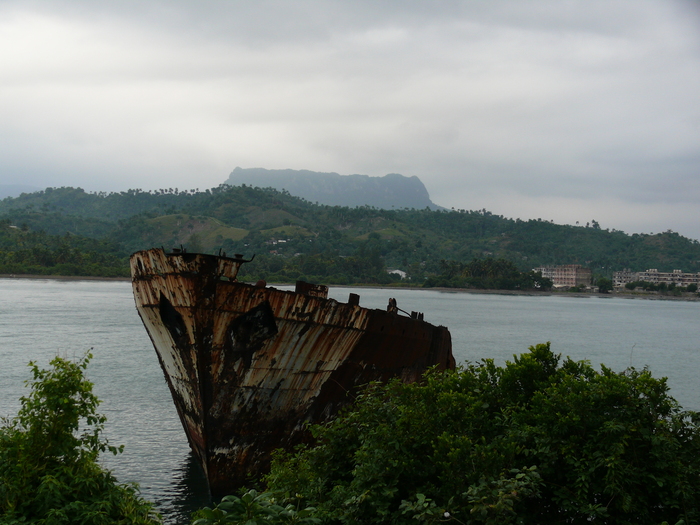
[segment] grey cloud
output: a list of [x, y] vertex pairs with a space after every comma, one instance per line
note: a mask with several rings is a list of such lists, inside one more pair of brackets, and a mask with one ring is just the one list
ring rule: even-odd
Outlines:
[[83, 186], [93, 189], [218, 185], [236, 165], [382, 175], [394, 172], [420, 176], [438, 204], [470, 209], [492, 206], [504, 215], [505, 203], [524, 217], [547, 216], [545, 208], [568, 222], [567, 210], [605, 209], [611, 221], [647, 227], [648, 217], [658, 217], [657, 231], [691, 223], [692, 206], [700, 200], [698, 185], [700, 165], [700, 3], [678, 0], [566, 1], [316, 1], [104, 2], [59, 0], [3, 3], [0, 8], [0, 178], [21, 177], [19, 182]]

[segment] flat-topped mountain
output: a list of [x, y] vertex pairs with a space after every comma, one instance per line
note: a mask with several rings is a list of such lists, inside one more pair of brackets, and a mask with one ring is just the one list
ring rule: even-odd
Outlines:
[[379, 177], [372, 177], [365, 175], [340, 175], [336, 173], [326, 173], [292, 169], [274, 170], [259, 168], [244, 169], [237, 166], [230, 175], [226, 183], [232, 186], [239, 186], [243, 184], [264, 188], [271, 187], [280, 191], [285, 190], [294, 196], [300, 197], [310, 202], [317, 202], [321, 204], [354, 207], [365, 205], [382, 209], [401, 209], [406, 208], [423, 209], [427, 207], [433, 210], [441, 208], [432, 202], [424, 185], [417, 176], [408, 177], [394, 173]]

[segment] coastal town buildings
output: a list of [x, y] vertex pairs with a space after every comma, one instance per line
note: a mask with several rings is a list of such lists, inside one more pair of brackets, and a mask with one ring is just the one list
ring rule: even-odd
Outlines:
[[656, 284], [662, 283], [685, 287], [691, 284], [700, 285], [700, 272], [696, 273], [687, 273], [680, 270], [674, 270], [671, 272], [659, 272], [658, 269], [651, 269], [641, 272], [633, 272], [628, 269], [620, 271], [613, 272], [613, 285], [616, 287], [621, 287], [628, 283], [641, 281]]
[[[661, 272], [656, 269], [649, 269], [645, 271], [635, 272], [628, 269], [613, 272], [613, 287], [620, 288], [631, 282], [645, 282], [657, 285], [663, 283], [667, 285], [673, 284], [678, 287], [687, 287], [693, 284], [700, 287], [700, 273], [691, 273], [676, 269], [670, 272]], [[572, 265], [549, 266], [533, 268], [533, 272], [541, 272], [543, 277], [551, 280], [554, 288], [569, 288], [583, 285], [592, 286], [592, 273], [591, 269], [572, 264]]]
[[571, 264], [573, 265], [564, 265], [549, 267], [541, 267], [533, 269], [534, 272], [541, 272], [542, 276], [551, 280], [555, 288], [569, 288], [582, 285], [587, 286], [591, 285], [592, 273], [591, 269], [582, 267], [581, 265]]
[[628, 269], [624, 269], [624, 270], [613, 272], [613, 287], [623, 287], [626, 283], [633, 282], [637, 280], [638, 272], [633, 272]]
[[537, 268], [534, 268], [533, 271], [536, 272], [540, 272], [543, 278], [550, 279], [553, 283], [554, 279], [554, 267], [541, 267]]

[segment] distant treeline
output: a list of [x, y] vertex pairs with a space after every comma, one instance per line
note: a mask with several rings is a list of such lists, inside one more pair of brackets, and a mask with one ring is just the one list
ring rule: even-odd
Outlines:
[[[52, 273], [74, 275], [128, 275], [128, 256], [135, 251], [160, 245], [167, 249], [183, 246], [195, 252], [256, 255], [255, 260], [241, 270], [246, 279], [290, 282], [300, 278], [332, 284], [374, 283], [389, 284], [401, 279], [386, 270], [399, 270], [407, 274], [403, 284], [513, 288], [538, 288], [544, 285], [530, 269], [547, 265], [580, 264], [591, 269], [596, 277], [611, 277], [614, 269], [700, 271], [700, 243], [670, 231], [658, 234], [633, 234], [603, 229], [594, 219], [585, 226], [557, 225], [541, 219], [523, 221], [494, 215], [487, 211], [411, 209], [383, 210], [370, 207], [348, 207], [317, 205], [274, 189], [224, 185], [203, 191], [172, 188], [148, 192], [137, 190], [115, 193], [89, 193], [79, 188], [53, 188], [0, 201], [0, 273]], [[470, 261], [486, 261], [487, 269], [472, 268]]]
[[678, 291], [697, 292], [698, 288], [697, 284], [691, 283], [687, 287], [677, 286], [676, 283], [668, 283], [662, 282], [658, 283], [654, 283], [643, 281], [633, 281], [635, 282], [626, 283], [624, 288], [631, 290], [640, 289], [646, 291], [658, 291], [663, 292], [672, 291]]
[[129, 275], [127, 260], [116, 255], [116, 246], [105, 241], [69, 235], [61, 236], [47, 234], [43, 232], [34, 232], [10, 227], [6, 219], [0, 222], [0, 274], [21, 274], [79, 276], [124, 277]]
[[468, 263], [461, 263], [457, 261], [441, 261], [442, 272], [438, 275], [430, 276], [425, 280], [424, 287], [452, 287], [486, 289], [517, 290], [551, 290], [553, 283], [549, 278], [543, 278], [541, 272], [529, 271], [525, 272], [521, 271], [510, 261], [503, 259], [475, 259]]

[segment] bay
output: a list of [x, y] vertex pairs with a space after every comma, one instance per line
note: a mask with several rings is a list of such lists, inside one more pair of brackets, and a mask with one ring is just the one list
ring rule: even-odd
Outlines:
[[[631, 366], [638, 368], [648, 367], [656, 377], [668, 377], [672, 394], [687, 409], [700, 410], [700, 386], [696, 377], [700, 367], [700, 302], [622, 298], [613, 296], [576, 297], [563, 295], [530, 295], [486, 294], [421, 290], [366, 289], [352, 291], [361, 295], [360, 306], [385, 309], [388, 296], [396, 298], [399, 307], [406, 311], [419, 310], [424, 312], [426, 321], [447, 326], [452, 334], [453, 352], [458, 363], [492, 357], [499, 366], [538, 343], [550, 342], [553, 351], [576, 360], [587, 360], [597, 368], [603, 363], [617, 372]], [[332, 289], [330, 295], [339, 300], [347, 301], [347, 293]]]
[[[191, 511], [209, 503], [204, 478], [190, 452], [153, 348], [136, 312], [129, 282], [0, 279], [0, 416], [15, 415], [21, 395], [25, 394], [24, 381], [29, 378], [28, 360], [35, 360], [44, 368], [55, 355], [78, 358], [91, 348], [94, 356], [87, 373], [103, 403], [100, 410], [108, 417], [106, 433], [112, 444], [125, 444], [125, 452], [117, 457], [105, 457], [103, 461], [122, 482], [139, 482], [143, 496], [155, 503], [168, 524], [185, 524]], [[426, 321], [450, 327], [457, 362], [493, 358], [499, 365], [537, 343], [550, 341], [554, 351], [577, 360], [586, 359], [596, 366], [602, 363], [617, 371], [630, 367], [649, 367], [656, 377], [668, 376], [671, 392], [685, 408], [700, 410], [700, 388], [696, 377], [700, 364], [700, 340], [698, 336], [699, 302], [635, 300], [612, 297], [576, 298], [558, 295], [544, 296], [455, 293], [431, 290], [366, 289], [333, 287], [328, 295], [345, 302], [350, 292], [359, 294], [361, 306], [385, 309], [389, 297], [394, 297], [402, 310], [424, 312]]]

